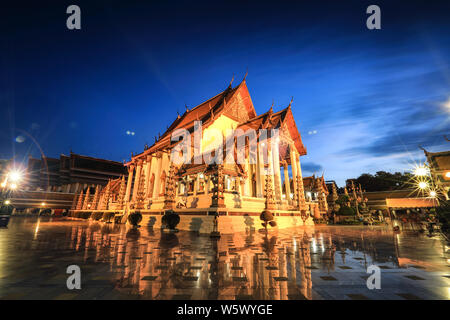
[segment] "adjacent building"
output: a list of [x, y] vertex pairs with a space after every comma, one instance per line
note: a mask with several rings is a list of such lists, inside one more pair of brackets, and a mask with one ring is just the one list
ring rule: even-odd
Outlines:
[[450, 151], [436, 152], [432, 153], [424, 150], [425, 155], [427, 159], [428, 165], [433, 182], [434, 186], [437, 190], [440, 195], [444, 197], [448, 201], [450, 198]]

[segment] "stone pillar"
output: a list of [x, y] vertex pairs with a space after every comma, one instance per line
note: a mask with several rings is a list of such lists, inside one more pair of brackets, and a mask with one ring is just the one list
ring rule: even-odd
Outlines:
[[[152, 175], [155, 174], [155, 178], [156, 180], [156, 175], [155, 173], [156, 169], [155, 168], [157, 164], [157, 160], [155, 156], [150, 156], [151, 159], [150, 160], [149, 165], [148, 176], [146, 176], [147, 180], [146, 197], [147, 198], [152, 198], [153, 196], [153, 191], [151, 188], [150, 182], [151, 182]], [[153, 184], [153, 188], [154, 188], [155, 182], [154, 180]]]
[[292, 204], [292, 201], [290, 197], [291, 192], [290, 187], [290, 181], [289, 177], [288, 166], [287, 162], [284, 162], [283, 168], [284, 170], [284, 179], [286, 195], [286, 199], [290, 205], [291, 202]]
[[141, 175], [142, 165], [143, 167], [143, 162], [140, 158], [137, 163], [135, 179], [134, 180], [134, 184], [132, 197], [132, 201], [136, 201], [136, 199], [139, 187], [139, 180]]
[[306, 210], [306, 203], [303, 185], [302, 174], [299, 157], [299, 153], [295, 153], [296, 157], [297, 172], [298, 180], [298, 192], [300, 208], [302, 210]]
[[123, 201], [128, 202], [130, 201], [131, 189], [133, 180], [133, 176], [135, 167], [134, 164], [131, 164], [128, 171], [128, 177], [126, 190], [125, 199], [125, 200]]
[[244, 182], [244, 186], [242, 195], [246, 196], [250, 196], [250, 187], [251, 183], [252, 173], [250, 169], [249, 159], [247, 156], [245, 159], [245, 164], [244, 166], [247, 176]]
[[264, 166], [263, 153], [261, 143], [258, 143], [257, 147], [258, 155], [257, 153], [256, 174], [256, 190], [257, 188], [256, 196], [260, 198], [263, 197], [264, 192], [263, 187], [264, 189], [263, 183], [264, 185]]
[[274, 177], [274, 186], [276, 198], [279, 201], [283, 200], [282, 199], [282, 190], [281, 177], [281, 173], [279, 157], [279, 146], [276, 142], [273, 146], [273, 152], [272, 150], [273, 158], [273, 167], [274, 173], [273, 171]]
[[159, 196], [160, 183], [162, 171], [161, 172], [162, 162], [162, 154], [159, 152], [157, 156], [157, 164], [155, 173], [155, 177], [153, 194], [153, 198], [158, 198]]
[[147, 155], [146, 159], [145, 172], [145, 188], [144, 186], [145, 194], [145, 198], [149, 197], [148, 196], [148, 193], [149, 185], [151, 177], [151, 172], [152, 156], [148, 155]]
[[294, 197], [293, 202], [294, 206], [298, 205], [298, 193], [297, 178], [298, 176], [297, 171], [296, 156], [296, 152], [293, 145], [291, 145], [290, 148], [290, 156], [292, 173], [293, 183], [294, 191], [293, 189]]

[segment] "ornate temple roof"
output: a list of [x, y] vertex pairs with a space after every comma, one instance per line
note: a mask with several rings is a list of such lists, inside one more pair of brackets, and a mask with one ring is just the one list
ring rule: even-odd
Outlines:
[[323, 176], [319, 177], [316, 178], [315, 175], [307, 177], [303, 177], [303, 181], [304, 189], [307, 191], [317, 191], [320, 186], [327, 195], [329, 192], [325, 180]]
[[303, 144], [291, 110], [291, 105], [284, 109], [275, 113], [272, 108], [267, 112], [261, 115], [257, 116], [244, 77], [244, 80], [237, 86], [233, 88], [230, 83], [228, 88], [211, 98], [191, 109], [186, 108], [185, 113], [177, 117], [164, 133], [156, 140], [154, 144], [146, 149], [141, 153], [133, 156], [130, 163], [139, 158], [143, 158], [146, 155], [173, 147], [177, 142], [171, 142], [171, 134], [178, 129], [185, 129], [190, 132], [194, 132], [194, 121], [202, 121], [203, 128], [210, 126], [219, 116], [223, 114], [239, 123], [238, 128], [245, 130], [249, 128], [257, 129], [267, 129], [276, 128], [285, 125], [294, 141], [295, 146], [300, 155], [306, 155], [306, 149]]

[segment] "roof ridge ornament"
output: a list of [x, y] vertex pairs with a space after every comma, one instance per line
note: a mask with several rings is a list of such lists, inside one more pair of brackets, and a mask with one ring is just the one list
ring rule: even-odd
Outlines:
[[291, 96], [291, 99], [289, 103], [288, 108], [292, 108], [291, 107], [293, 100], [293, 96]]
[[232, 86], [232, 84], [234, 80], [234, 73], [232, 77], [232, 78], [229, 84], [229, 88], [233, 87]]
[[185, 108], [186, 112], [189, 112], [189, 109], [187, 105], [185, 103]]
[[248, 66], [246, 69], [246, 72], [242, 81], [243, 82], [247, 81], [246, 80], [247, 74], [248, 76]]

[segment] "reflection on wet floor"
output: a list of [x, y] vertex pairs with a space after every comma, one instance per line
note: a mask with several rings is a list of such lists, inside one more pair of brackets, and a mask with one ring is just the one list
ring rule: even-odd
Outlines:
[[[169, 233], [143, 227], [136, 229], [121, 225], [59, 219], [13, 217], [8, 229], [0, 229], [0, 298], [5, 299], [290, 299], [450, 299], [449, 246], [437, 235], [433, 237], [413, 232], [396, 234], [384, 227], [340, 227], [336, 226], [304, 227], [276, 231], [240, 233], [224, 235], [219, 239], [187, 232]], [[82, 290], [68, 290], [66, 286], [66, 267], [73, 264], [80, 266], [82, 274]], [[366, 285], [367, 267], [373, 264], [381, 266], [381, 290], [369, 290]]]

